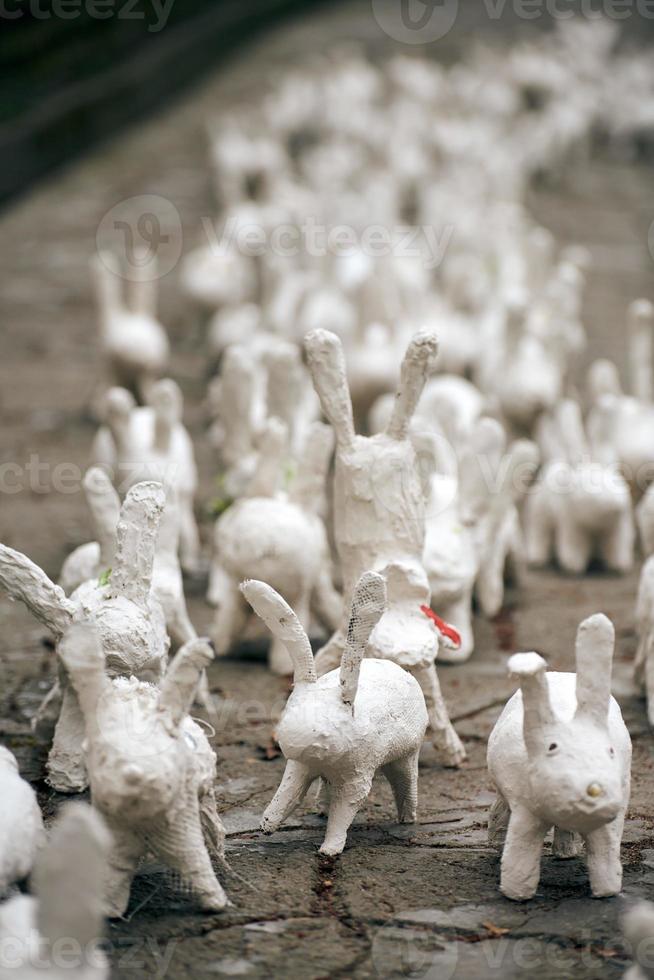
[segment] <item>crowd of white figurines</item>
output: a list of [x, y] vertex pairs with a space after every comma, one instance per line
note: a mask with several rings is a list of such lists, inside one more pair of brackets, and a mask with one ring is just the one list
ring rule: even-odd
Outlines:
[[[220, 210], [215, 224], [273, 229], [312, 219], [327, 226], [394, 228], [392, 246], [382, 255], [352, 244], [343, 253], [284, 255], [202, 247], [186, 255], [179, 282], [189, 306], [210, 316], [206, 348], [219, 367], [210, 395], [211, 430], [220, 484], [207, 598], [215, 609], [211, 642], [197, 636], [186, 607], [182, 571], [197, 573], [203, 559], [195, 516], [197, 473], [179, 387], [169, 377], [169, 342], [155, 308], [154, 280], [120, 278], [114, 256], [100, 253], [92, 263], [104, 366], [111, 379], [84, 486], [96, 538], [68, 555], [57, 585], [23, 553], [0, 546], [0, 587], [24, 603], [55, 639], [59, 677], [36, 722], [55, 721], [46, 780], [59, 793], [90, 792], [91, 804], [68, 803], [46, 837], [39, 805], [10, 752], [0, 748], [0, 893], [31, 873], [32, 895], [13, 896], [0, 909], [0, 937], [25, 937], [18, 977], [43, 976], [32, 957], [60, 935], [87, 941], [101, 933], [103, 916], [122, 917], [140, 861], [147, 853], [177, 872], [200, 908], [217, 913], [230, 902], [215, 869], [225, 869], [224, 832], [215, 795], [216, 759], [204, 727], [190, 716], [195, 699], [212, 709], [204, 668], [247, 638], [270, 634], [269, 670], [295, 680], [275, 734], [287, 763], [281, 784], [262, 816], [262, 830], [275, 832], [318, 781], [317, 806], [328, 815], [321, 853], [337, 856], [379, 770], [391, 783], [400, 822], [416, 820], [419, 752], [427, 730], [443, 765], [458, 767], [466, 757], [438, 685], [437, 662], [460, 663], [475, 654], [472, 603], [488, 618], [499, 613], [508, 579], [518, 584], [524, 564], [555, 561], [564, 572], [583, 574], [594, 559], [620, 574], [654, 550], [653, 307], [637, 296], [625, 312], [628, 392], [610, 360], [593, 362], [583, 387], [570, 377], [586, 339], [580, 311], [591, 254], [581, 245], [563, 247], [530, 217], [524, 197], [532, 179], [584, 164], [598, 139], [635, 153], [654, 129], [654, 65], [649, 53], [620, 52], [613, 24], [564, 21], [558, 31], [502, 51], [479, 47], [449, 69], [423, 56], [394, 55], [374, 61], [349, 48], [325, 55], [281, 78], [255, 108], [220, 119], [211, 133], [211, 159]], [[508, 899], [529, 900], [537, 890], [544, 837], [554, 827], [553, 853], [565, 858], [585, 847], [591, 891], [597, 898], [621, 892], [620, 847], [630, 782], [631, 739], [611, 690], [614, 625], [600, 612], [578, 625], [575, 673], [551, 672], [536, 652], [515, 653], [507, 666], [518, 687], [489, 736], [488, 767], [498, 795], [489, 815], [489, 840], [503, 851], [499, 887]], [[635, 668], [654, 720], [654, 557], [643, 568], [635, 616], [640, 640]], [[454, 230], [437, 265], [423, 235], [410, 255], [395, 247], [406, 226]], [[625, 928], [634, 944], [654, 934], [654, 909], [632, 909]], [[85, 976], [106, 976], [109, 966], [99, 953]], [[314, 657], [308, 637], [327, 640]], [[643, 962], [630, 976], [654, 976]]]

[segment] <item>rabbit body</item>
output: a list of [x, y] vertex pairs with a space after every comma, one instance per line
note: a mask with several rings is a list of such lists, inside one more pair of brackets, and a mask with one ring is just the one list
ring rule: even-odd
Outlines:
[[34, 790], [20, 775], [15, 757], [8, 749], [0, 745], [0, 895], [4, 895], [10, 885], [27, 877], [30, 872], [38, 851], [44, 840], [43, 820]]
[[616, 700], [610, 696], [610, 673], [614, 639], [612, 623], [599, 614], [582, 622], [577, 635], [577, 673], [545, 672], [545, 661], [535, 653], [513, 655], [508, 669], [520, 680], [521, 688], [508, 702], [488, 740], [488, 767], [498, 793], [489, 821], [489, 842], [503, 846], [501, 890], [507, 897], [518, 900], [531, 899], [538, 886], [544, 836], [554, 826], [554, 854], [562, 857], [575, 855], [575, 833], [585, 840], [591, 889], [595, 898], [619, 893], [621, 886], [620, 846], [630, 787], [631, 740]]

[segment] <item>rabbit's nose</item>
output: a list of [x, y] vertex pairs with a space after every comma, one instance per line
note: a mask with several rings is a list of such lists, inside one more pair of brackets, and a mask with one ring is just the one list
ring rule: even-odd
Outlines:
[[586, 791], [587, 795], [593, 798], [598, 798], [604, 794], [604, 789], [600, 784], [596, 782], [591, 782], [587, 787]]

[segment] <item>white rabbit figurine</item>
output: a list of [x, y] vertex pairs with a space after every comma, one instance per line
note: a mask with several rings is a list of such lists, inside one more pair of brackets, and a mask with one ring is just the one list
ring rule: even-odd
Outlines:
[[209, 856], [224, 861], [224, 830], [216, 810], [214, 791], [217, 760], [202, 729], [187, 715], [202, 671], [214, 657], [207, 640], [193, 639], [176, 654], [159, 688], [131, 677], [108, 677], [98, 636], [92, 627], [76, 623], [61, 640], [59, 652], [77, 694], [84, 721], [86, 758], [92, 802], [105, 819], [113, 837], [104, 900], [106, 914], [112, 917], [122, 916], [128, 904], [131, 882], [143, 855], [148, 851], [179, 873], [204, 910], [219, 911], [227, 904], [226, 896], [214, 873]]
[[165, 372], [169, 356], [169, 342], [164, 328], [156, 318], [156, 271], [154, 258], [139, 272], [136, 266], [132, 266], [127, 283], [127, 297], [123, 298], [123, 284], [118, 261], [113, 254], [103, 251], [92, 257], [91, 268], [98, 309], [102, 353], [106, 360], [112, 382], [124, 385], [143, 402], [148, 400], [151, 384]]
[[[59, 586], [54, 585], [42, 570], [21, 553], [0, 544], [0, 586], [11, 596], [24, 602], [37, 619], [51, 631], [57, 643], [73, 621], [92, 622], [97, 629], [106, 655], [106, 668], [109, 675], [134, 676], [157, 683], [163, 675], [169, 646], [163, 609], [151, 590], [156, 535], [164, 505], [164, 491], [160, 484], [143, 482], [134, 486], [128, 493], [122, 506], [116, 532], [116, 546], [111, 573], [85, 582], [67, 599]], [[83, 722], [75, 693], [64, 671], [60, 671], [62, 704], [47, 765], [49, 783], [60, 792], [81, 792], [87, 784], [81, 744], [83, 739]]]
[[280, 787], [263, 815], [261, 829], [268, 833], [275, 831], [301, 802], [312, 782], [319, 777], [328, 783], [329, 802], [327, 832], [320, 853], [333, 855], [343, 852], [349, 827], [369, 794], [375, 772], [380, 769], [392, 785], [400, 822], [415, 822], [417, 801], [418, 757], [428, 720], [424, 699], [418, 683], [409, 673], [388, 660], [364, 659], [366, 642], [385, 609], [385, 588], [382, 576], [369, 571], [361, 577], [354, 592], [345, 650], [340, 668], [317, 678], [309, 638], [294, 612], [277, 593], [262, 581], [243, 582], [243, 594], [274, 635], [285, 644], [294, 662], [294, 686], [277, 729], [277, 738], [288, 763]]
[[591, 889], [594, 897], [613, 896], [621, 891], [620, 846], [630, 787], [631, 741], [617, 702], [611, 695], [611, 671], [615, 637], [612, 622], [600, 613], [583, 620], [578, 629], [575, 650], [577, 673], [546, 672], [546, 662], [536, 653], [517, 653], [509, 659], [509, 673], [519, 681], [521, 689], [508, 701], [491, 734], [488, 745], [488, 768], [498, 793], [489, 818], [489, 841], [503, 847], [500, 889], [506, 897], [517, 900], [531, 899], [538, 888], [543, 840], [554, 826], [553, 854], [562, 858], [575, 855], [577, 833], [585, 840]]
[[0, 896], [4, 895], [11, 884], [28, 877], [39, 848], [44, 842], [43, 820], [34, 790], [20, 775], [17, 762], [13, 754], [5, 746], [0, 746]]
[[623, 917], [623, 932], [632, 956], [635, 962], [624, 975], [624, 980], [654, 980], [654, 958], [652, 954], [654, 943], [654, 904], [646, 901], [641, 901], [627, 910]]
[[101, 948], [103, 928], [102, 894], [111, 840], [102, 818], [93, 808], [83, 803], [66, 803], [59, 813], [50, 832], [49, 839], [37, 857], [31, 879], [32, 896], [18, 895], [0, 907], [0, 948], [6, 949], [11, 967], [3, 976], [13, 976], [21, 980], [109, 980], [110, 970], [105, 951]]
[[595, 408], [602, 411], [602, 426], [596, 425], [592, 434], [586, 438], [579, 405], [570, 399], [562, 401], [553, 417], [542, 420], [541, 437], [545, 464], [537, 484], [527, 498], [525, 513], [527, 552], [530, 563], [538, 565], [546, 564], [554, 552], [559, 566], [566, 572], [577, 574], [584, 573], [593, 557], [601, 558], [608, 570], [625, 573], [633, 566], [635, 530], [630, 490], [620, 472], [611, 436], [615, 416], [616, 400], [608, 394]]

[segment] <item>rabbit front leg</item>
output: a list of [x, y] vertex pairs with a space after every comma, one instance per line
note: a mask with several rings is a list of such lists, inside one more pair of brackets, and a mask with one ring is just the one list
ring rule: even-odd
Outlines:
[[608, 569], [620, 573], [626, 573], [632, 568], [635, 542], [635, 531], [631, 511], [627, 510], [618, 520], [613, 528], [607, 531], [601, 536], [599, 544], [600, 555]]
[[416, 819], [418, 790], [418, 765], [419, 749], [409, 755], [388, 764], [381, 769], [389, 782], [393, 791], [399, 823], [414, 823]]
[[154, 854], [179, 874], [183, 882], [187, 884], [203, 910], [208, 911], [221, 911], [228, 903], [228, 899], [220, 883], [215, 876], [203, 836], [199, 803], [197, 797], [189, 789], [183, 813], [178, 812], [169, 815], [154, 824], [149, 835], [149, 842]]
[[518, 901], [524, 901], [532, 898], [536, 891], [540, 878], [541, 857], [544, 839], [549, 827], [523, 806], [518, 805], [512, 809], [502, 856], [500, 890], [507, 898]]
[[511, 813], [510, 809], [506, 800], [498, 790], [489, 814], [488, 827], [488, 842], [490, 846], [499, 850], [503, 848], [506, 838], [507, 830]]
[[349, 829], [357, 813], [368, 797], [372, 783], [372, 773], [358, 779], [354, 785], [352, 781], [343, 782], [337, 785], [331, 784], [330, 801], [326, 835], [320, 850], [321, 854], [332, 856], [342, 853], [345, 846]]
[[261, 823], [261, 830], [265, 833], [272, 833], [285, 821], [301, 802], [314, 778], [310, 773], [307, 767], [293, 760], [287, 760], [285, 771], [279, 787], [272, 800], [264, 812]]
[[593, 544], [591, 534], [579, 525], [575, 517], [565, 505], [566, 501], [561, 501], [562, 506], [558, 515], [555, 533], [555, 548], [557, 561], [562, 570], [571, 574], [582, 574], [586, 571], [592, 555], [592, 548]]
[[421, 687], [427, 708], [433, 743], [441, 761], [446, 767], [458, 767], [466, 758], [466, 752], [451, 722], [441, 691], [440, 684], [435, 664], [428, 667], [416, 668], [412, 672]]
[[64, 681], [62, 702], [47, 763], [47, 782], [57, 791], [63, 793], [75, 793], [84, 792], [89, 782], [82, 747], [86, 734], [85, 720], [75, 692], [70, 682]]
[[103, 813], [113, 844], [109, 857], [105, 880], [104, 903], [104, 911], [108, 918], [121, 918], [128, 906], [132, 881], [142, 856], [146, 848], [141, 838], [122, 824]]
[[622, 886], [622, 867], [620, 859], [620, 851], [625, 815], [624, 810], [612, 822], [601, 827], [585, 836], [588, 870], [592, 894], [596, 898], [608, 897], [620, 893]]

